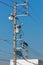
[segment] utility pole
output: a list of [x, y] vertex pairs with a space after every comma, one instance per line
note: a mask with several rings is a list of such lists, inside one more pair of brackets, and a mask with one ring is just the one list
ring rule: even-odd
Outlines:
[[19, 4], [15, 2], [14, 5], [14, 14], [11, 14], [9, 18], [10, 20], [14, 20], [14, 26], [13, 24], [14, 28], [14, 43], [13, 41], [14, 45], [13, 47], [14, 49], [14, 54], [13, 61], [13, 65], [16, 65], [16, 61], [17, 55], [16, 56], [17, 48], [17, 39], [16, 36], [17, 38], [17, 33], [19, 33], [19, 29], [21, 28], [21, 25], [18, 25], [17, 22], [17, 17], [19, 16], [23, 16], [21, 17], [25, 16], [28, 16], [28, 11], [25, 12], [25, 13], [18, 15], [17, 12], [17, 7], [19, 6], [21, 6], [27, 9], [26, 10], [28, 9], [28, 3], [27, 5], [28, 1], [26, 0], [22, 0], [25, 2], [23, 4]]
[[16, 3], [14, 3], [14, 56], [13, 60], [15, 61], [13, 61], [13, 65], [16, 65]]

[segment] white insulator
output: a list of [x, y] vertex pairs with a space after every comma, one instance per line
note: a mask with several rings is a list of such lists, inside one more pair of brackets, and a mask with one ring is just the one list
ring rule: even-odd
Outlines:
[[16, 25], [16, 33], [19, 33], [20, 31], [21, 26], [20, 25]]

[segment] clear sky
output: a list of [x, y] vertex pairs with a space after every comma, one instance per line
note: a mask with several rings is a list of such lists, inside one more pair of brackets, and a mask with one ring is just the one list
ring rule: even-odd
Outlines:
[[[30, 15], [27, 17], [17, 17], [20, 19], [16, 22], [19, 24], [23, 23], [24, 24], [22, 28], [22, 30], [24, 34], [23, 39], [24, 37], [24, 39], [28, 44], [30, 46], [29, 49], [29, 56], [33, 57], [31, 58], [36, 58], [43, 59], [43, 55], [42, 57], [43, 53], [43, 0], [28, 0], [29, 4], [28, 11]], [[2, 4], [0, 1], [0, 58], [10, 59], [13, 58], [13, 21], [9, 21], [8, 17], [10, 16], [10, 13], [13, 13], [14, 9], [10, 7], [7, 7], [9, 6]], [[14, 3], [9, 0], [0, 0], [1, 1], [2, 1], [12, 6], [14, 6]], [[3, 40], [4, 39], [10, 40], [6, 42], [3, 41]], [[22, 6], [21, 9], [19, 6], [18, 10], [19, 9], [19, 7], [22, 12], [24, 9], [21, 10]], [[20, 0], [17, 1], [19, 2], [17, 3], [21, 3]], [[21, 12], [19, 11], [18, 11], [19, 13]], [[15, 0], [13, 0], [13, 1], [14, 1]], [[24, 0], [21, 0], [22, 1]], [[9, 43], [9, 41], [10, 41], [10, 42]], [[32, 49], [31, 50], [31, 48], [32, 48]], [[11, 54], [10, 55], [10, 53], [11, 53]], [[1, 39], [2, 39], [2, 40], [1, 40]]]

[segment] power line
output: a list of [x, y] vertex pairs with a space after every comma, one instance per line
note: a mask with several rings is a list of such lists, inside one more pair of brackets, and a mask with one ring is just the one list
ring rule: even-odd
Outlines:
[[9, 54], [13, 54], [13, 52], [7, 52], [1, 49], [0, 48], [0, 53], [4, 53], [2, 52]]
[[[35, 50], [30, 47], [30, 49], [31, 49], [34, 54], [35, 52], [35, 55], [41, 57], [39, 56], [43, 57], [43, 54], [42, 54]], [[35, 20], [34, 21], [34, 22], [37, 21], [35, 18], [32, 17], [34, 16], [29, 15]], [[21, 20], [19, 19], [21, 21], [24, 21], [23, 18]]]
[[[0, 61], [9, 62], [11, 61], [7, 59], [0, 59]], [[32, 61], [29, 61], [24, 58], [23, 58], [26, 62], [31, 63], [36, 65], [37, 64], [30, 62]], [[15, 63], [17, 63], [21, 65], [23, 65], [21, 63], [17, 62]]]
[[37, 64], [27, 60], [27, 59], [24, 58], [24, 56], [22, 56], [25, 61], [32, 64], [37, 65]]
[[[43, 54], [41, 54], [29, 46], [30, 50], [28, 50], [34, 53], [32, 54], [35, 54], [37, 56], [43, 57]], [[13, 52], [7, 52], [3, 50], [0, 50], [0, 52], [8, 53], [9, 54], [13, 54]]]
[[38, 23], [36, 19], [37, 18], [34, 18], [30, 13], [30, 16], [36, 24], [36, 21]]
[[[33, 19], [34, 22], [38, 21], [39, 20], [39, 22], [41, 23], [41, 21], [39, 17], [38, 20], [36, 18], [35, 16], [34, 17], [30, 14], [30, 17]], [[30, 9], [32, 9], [30, 5]], [[30, 1], [31, 2], [31, 1]], [[35, 18], [34, 18], [35, 17]]]
[[[0, 61], [5, 61], [3, 62], [7, 61], [5, 62], [10, 62], [10, 60], [6, 59], [0, 59]], [[24, 58], [23, 59], [27, 62], [33, 64], [35, 64], [36, 65], [36, 64], [32, 62], [27, 60]], [[17, 62], [15, 63], [17, 63], [21, 65], [23, 65], [21, 63]]]
[[[40, 24], [38, 23], [42, 24], [41, 20], [40, 19], [40, 18], [34, 16], [34, 18], [30, 13], [30, 16], [33, 20], [34, 22]], [[38, 21], [39, 19], [39, 23]]]
[[11, 0], [10, 1], [14, 3], [14, 2], [15, 1]]
[[[29, 14], [31, 18], [32, 18], [34, 22], [39, 24], [40, 22], [41, 24], [41, 20], [39, 18], [39, 23], [38, 21], [35, 17], [34, 15], [34, 17], [30, 14]], [[22, 17], [21, 21], [24, 21]], [[21, 9], [21, 11], [22, 11], [22, 10]]]
[[37, 65], [37, 64], [27, 60], [27, 59], [24, 58], [24, 56], [22, 56], [25, 61], [29, 63]]
[[0, 51], [0, 57], [9, 58], [9, 56], [13, 55], [13, 51], [12, 53], [10, 52], [8, 52], [1, 50]]
[[[2, 41], [7, 42], [11, 44], [11, 42], [9, 40], [5, 39], [0, 39], [0, 41]], [[0, 52], [8, 53], [9, 54], [13, 54], [13, 52], [7, 52], [1, 49]]]
[[[29, 51], [32, 52], [33, 52], [33, 54], [37, 55], [35, 56], [43, 57], [43, 54], [40, 53], [33, 48], [30, 47], [30, 44], [29, 47]], [[29, 39], [29, 43], [31, 43], [32, 45], [32, 43]]]
[[[43, 54], [40, 53], [34, 49], [30, 47], [30, 44], [29, 46], [29, 50], [30, 54], [32, 52], [34, 54], [36, 54], [34, 55], [40, 57], [38, 58], [42, 57], [43, 59]], [[29, 43], [33, 43], [30, 41], [29, 39]]]
[[0, 37], [0, 41], [2, 41], [7, 42], [11, 44], [10, 40], [5, 39], [1, 39]]
[[11, 61], [7, 59], [0, 59], [0, 61], [9, 62]]
[[[7, 59], [0, 59], [0, 61], [9, 62], [11, 61]], [[15, 63], [19, 63], [17, 64], [22, 65], [21, 63], [17, 62]]]
[[8, 22], [10, 26], [11, 30], [12, 31], [14, 29], [12, 27], [14, 26], [11, 26], [11, 23], [10, 25], [11, 22]]
[[[9, 62], [11, 61], [7, 59], [0, 59], [0, 61]], [[17, 61], [16, 63], [18, 63], [19, 65], [23, 65]]]
[[33, 54], [37, 55], [35, 56], [43, 57], [43, 54], [40, 53], [29, 46], [31, 52], [33, 52]]
[[19, 65], [23, 65], [21, 63], [17, 62]]
[[21, 56], [26, 62], [31, 63], [36, 65], [37, 64], [30, 61], [28, 61], [25, 57], [24, 59], [24, 55], [20, 52], [22, 51], [18, 52], [22, 55], [18, 55]]
[[[31, 51], [32, 52], [36, 55], [43, 57], [43, 54], [40, 53], [35, 50], [29, 46], [29, 47]], [[0, 39], [1, 40], [6, 42], [10, 42], [8, 40], [4, 39]], [[0, 52], [5, 52], [7, 51], [0, 50]], [[11, 51], [10, 54], [12, 54]], [[9, 53], [8, 51], [7, 53]]]
[[1, 3], [11, 8], [13, 8], [15, 7], [11, 6], [8, 4], [2, 1], [0, 1], [0, 3]]

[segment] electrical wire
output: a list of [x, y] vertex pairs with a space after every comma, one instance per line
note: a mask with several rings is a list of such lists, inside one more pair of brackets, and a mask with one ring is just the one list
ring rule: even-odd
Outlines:
[[[11, 44], [9, 40], [5, 39], [0, 39], [0, 41], [3, 41]], [[13, 52], [7, 52], [1, 49], [0, 52], [8, 53], [9, 54], [13, 54]]]
[[[39, 57], [39, 55], [43, 56], [43, 54], [40, 53], [29, 46], [30, 50], [34, 52], [36, 55], [37, 53]], [[30, 40], [28, 41], [31, 43], [32, 43]]]
[[[1, 1], [0, 2], [2, 3], [8, 6], [9, 6], [8, 4], [4, 3]], [[41, 53], [40, 55], [42, 55]], [[12, 6], [10, 6], [10, 7], [11, 7]], [[34, 20], [35, 20], [35, 19], [34, 18]], [[37, 52], [36, 51], [36, 53], [37, 53]]]
[[24, 58], [24, 56], [22, 56], [25, 61], [32, 64], [37, 65], [37, 64], [27, 60], [27, 59]]
[[[0, 61], [9, 62], [11, 61], [7, 59], [0, 59]], [[15, 63], [19, 63], [17, 64], [22, 65], [21, 63], [17, 62]]]
[[[24, 60], [30, 63], [34, 64], [36, 63], [33, 63], [27, 60], [22, 56]], [[1, 61], [8, 61], [10, 60], [1, 59]]]
[[10, 44], [12, 44], [10, 41], [12, 40], [5, 39], [1, 39], [0, 37], [0, 41], [2, 41], [6, 42]]
[[9, 42], [11, 44], [10, 40], [11, 41], [12, 40], [5, 39], [1, 39], [0, 37], [0, 41]]
[[[43, 57], [43, 54], [40, 53], [35, 50], [29, 46], [30, 50], [30, 52], [33, 52], [33, 54], [37, 55], [35, 56]], [[1, 50], [0, 51], [1, 52], [5, 52], [9, 54], [14, 54], [10, 52], [11, 53]], [[3, 39], [2, 38], [2, 40], [3, 40]], [[6, 40], [5, 39], [5, 41], [6, 41]]]
[[26, 57], [25, 59], [23, 55], [20, 51], [21, 55], [21, 56], [26, 62], [37, 65], [37, 64], [27, 60]]
[[12, 32], [13, 30], [13, 24], [12, 27], [10, 23], [12, 22], [8, 22], [10, 26]]
[[7, 59], [0, 59], [0, 61], [9, 62], [11, 61]]
[[23, 65], [21, 63], [17, 62], [19, 65]]
[[37, 23], [39, 22], [35, 19], [37, 18], [33, 18], [36, 16], [33, 17], [30, 13], [30, 16], [36, 24]]
[[[34, 54], [36, 55], [34, 56], [42, 57], [43, 59], [43, 54], [40, 53], [29, 46], [29, 50], [30, 54], [32, 52]], [[29, 42], [30, 42], [30, 41], [29, 40]]]
[[[40, 53], [33, 48], [30, 47], [30, 44], [29, 47], [29, 52], [33, 52], [32, 53], [36, 55], [34, 56], [42, 57], [43, 59], [43, 54]], [[31, 43], [32, 45], [32, 43], [29, 39], [29, 43]]]
[[12, 58], [11, 53], [10, 55], [5, 52], [3, 52], [7, 54], [2, 54], [1, 52], [0, 57], [0, 59], [3, 58], [7, 60], [9, 57], [9, 59]]
[[23, 55], [22, 57], [26, 62], [34, 64], [35, 63], [31, 63], [33, 62], [26, 60], [28, 59], [23, 58], [25, 57]]
[[30, 50], [31, 53], [32, 51], [34, 55], [35, 53], [35, 56], [38, 56], [43, 58], [43, 54], [40, 53], [29, 46]]
[[0, 48], [0, 53], [4, 53], [2, 52], [9, 54], [7, 55], [12, 54], [14, 53], [12, 52], [7, 52], [1, 49]]
[[[33, 63], [32, 62], [27, 60], [22, 56], [25, 61], [36, 65], [37, 64]], [[5, 59], [0, 59], [0, 61], [5, 61], [9, 62], [9, 60]], [[21, 65], [20, 62], [19, 64]]]
[[[0, 59], [0, 61], [9, 62], [11, 61], [7, 59]], [[17, 61], [16, 63], [18, 63], [19, 65], [23, 65]]]
[[14, 2], [15, 1], [11, 0], [10, 1], [14, 3]]
[[[29, 17], [31, 17], [33, 21], [34, 22], [39, 24], [40, 23], [41, 24], [42, 23], [40, 19], [38, 19], [34, 16], [34, 17], [30, 14], [29, 13]], [[23, 17], [21, 20], [24, 21]], [[39, 22], [37, 21], [39, 20]]]
[[[5, 61], [3, 62], [7, 61], [5, 62], [10, 62], [10, 60], [6, 59], [0, 59], [0, 61]], [[36, 65], [36, 64], [32, 62], [27, 60], [24, 58], [23, 59], [27, 62], [33, 64], [35, 64]], [[15, 63], [17, 63], [21, 65], [23, 65], [21, 63], [17, 62]]]
[[11, 8], [13, 8], [15, 7], [11, 6], [8, 4], [2, 1], [0, 1], [0, 3], [1, 3]]
[[[42, 54], [37, 51], [33, 49], [31, 49], [31, 50], [36, 56], [43, 57], [43, 54]], [[34, 16], [29, 15], [33, 18], [34, 22], [38, 21], [34, 18], [33, 17]], [[23, 21], [23, 17], [21, 20]]]
[[[30, 14], [30, 17], [33, 19], [34, 22], [36, 22], [37, 21], [38, 22], [39, 19], [39, 22], [41, 23], [40, 17], [38, 20], [36, 20], [36, 17], [34, 16], [34, 17]], [[29, 5], [31, 10], [32, 9], [31, 6]], [[35, 18], [34, 17], [35, 17]]]
[[[41, 20], [39, 20], [41, 19], [35, 16], [32, 16], [30, 13], [30, 16], [33, 20], [33, 22], [38, 23], [39, 25], [39, 23], [42, 24]], [[38, 21], [39, 21], [40, 22], [38, 22]]]
[[4, 55], [3, 56], [3, 57], [7, 57], [7, 58], [11, 55], [13, 55], [13, 52], [7, 52], [1, 49], [0, 50], [0, 56]]
[[[0, 61], [9, 62], [11, 61], [7, 59], [0, 59]], [[36, 64], [32, 62], [27, 60], [24, 58], [23, 59], [27, 62], [33, 64], [35, 64], [36, 65]], [[15, 63], [17, 63], [21, 65], [23, 65], [21, 63], [17, 62]]]
[[[41, 22], [40, 18], [39, 18], [35, 16], [33, 17], [30, 13], [30, 16], [36, 24], [36, 22], [38, 23], [42, 23]], [[33, 9], [31, 7], [30, 5], [30, 9]], [[38, 21], [39, 19], [39, 22]]]
[[[34, 22], [39, 24], [40, 22], [41, 24], [41, 20], [39, 19], [37, 19], [34, 15], [34, 17], [30, 14], [29, 13], [29, 17], [31, 17], [33, 21]], [[21, 20], [24, 21], [23, 17]], [[39, 22], [37, 21], [39, 20]], [[20, 12], [21, 12], [21, 11], [20, 10]]]
[[[43, 59], [43, 54], [40, 53], [34, 49], [30, 47], [30, 44], [29, 47], [29, 51], [33, 53], [34, 54], [36, 55], [34, 56], [42, 57]], [[29, 43], [31, 43], [32, 45], [32, 43], [29, 39]]]

